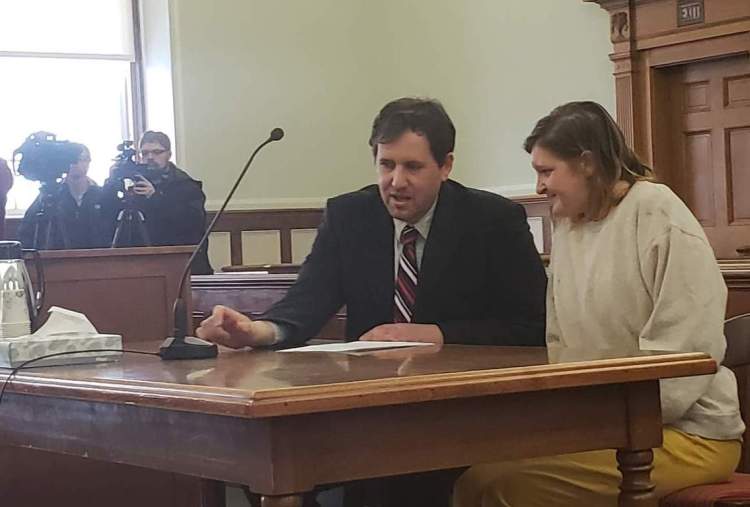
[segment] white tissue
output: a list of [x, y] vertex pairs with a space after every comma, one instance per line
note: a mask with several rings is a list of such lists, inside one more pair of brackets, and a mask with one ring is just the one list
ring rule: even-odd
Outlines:
[[83, 313], [78, 312], [54, 306], [49, 309], [49, 316], [45, 324], [29, 336], [36, 337], [44, 337], [49, 336], [77, 334], [83, 335], [88, 334], [97, 334], [98, 332], [93, 325]]

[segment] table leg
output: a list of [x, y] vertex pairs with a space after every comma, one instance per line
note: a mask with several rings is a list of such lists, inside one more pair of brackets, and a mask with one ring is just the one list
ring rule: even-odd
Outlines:
[[262, 496], [261, 501], [261, 507], [302, 507], [303, 503], [303, 494], [298, 495], [278, 496]]
[[650, 475], [653, 465], [653, 450], [618, 450], [616, 454], [618, 463], [618, 467], [622, 475], [618, 506], [623, 507], [636, 507], [657, 506], [657, 500], [653, 495], [654, 485], [651, 480]]

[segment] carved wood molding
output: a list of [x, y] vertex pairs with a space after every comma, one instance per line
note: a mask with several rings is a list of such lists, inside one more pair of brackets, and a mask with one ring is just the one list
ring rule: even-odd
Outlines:
[[607, 11], [611, 11], [629, 5], [634, 5], [638, 6], [651, 3], [657, 3], [665, 0], [583, 0], [584, 2], [591, 3], [595, 3]]
[[657, 158], [653, 130], [658, 115], [662, 114], [656, 92], [654, 73], [664, 67], [750, 51], [747, 41], [750, 36], [750, 3], [745, 0], [705, 0], [705, 22], [678, 27], [678, 10], [676, 0], [581, 0], [587, 3], [595, 3], [610, 14], [610, 38], [612, 45], [610, 56], [614, 68], [617, 120], [624, 133], [629, 144], [643, 159], [652, 163]]
[[626, 9], [611, 13], [610, 20], [610, 40], [614, 43], [630, 40], [631, 37], [629, 12]]
[[634, 16], [634, 3], [630, 0], [583, 0], [587, 2], [595, 2], [610, 13], [610, 39], [614, 50], [610, 57], [614, 65], [614, 70], [617, 105], [617, 121], [624, 133], [626, 140], [631, 147], [636, 146], [635, 117], [635, 62], [638, 56], [635, 50], [635, 33], [632, 27]]
[[611, 11], [618, 8], [629, 5], [630, 0], [583, 0], [584, 2], [589, 3], [595, 3], [607, 11]]
[[630, 0], [582, 0], [585, 2], [592, 3], [596, 3], [602, 8], [610, 13], [610, 39], [612, 43], [626, 42], [631, 40], [631, 9], [632, 5]]

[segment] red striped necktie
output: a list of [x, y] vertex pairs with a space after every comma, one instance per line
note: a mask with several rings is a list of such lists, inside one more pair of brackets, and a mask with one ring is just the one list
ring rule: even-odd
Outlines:
[[394, 303], [394, 322], [399, 323], [407, 323], [411, 322], [416, 298], [416, 291], [418, 280], [418, 272], [416, 250], [416, 243], [420, 233], [411, 225], [406, 225], [402, 231], [400, 237], [400, 241], [402, 248], [399, 260], [398, 269], [395, 286]]

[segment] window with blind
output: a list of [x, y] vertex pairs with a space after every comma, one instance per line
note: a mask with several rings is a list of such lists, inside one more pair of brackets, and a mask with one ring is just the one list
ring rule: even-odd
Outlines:
[[[70, 140], [88, 145], [92, 158], [89, 176], [100, 184], [106, 179], [118, 143], [133, 138], [135, 105], [133, 87], [136, 58], [132, 0], [1, 0], [0, 7], [2, 26], [0, 30], [0, 156], [10, 162], [13, 150], [20, 146], [29, 134], [39, 131], [47, 131], [57, 135], [58, 140]], [[8, 212], [22, 212], [37, 196], [38, 184], [15, 174], [15, 182], [8, 199]]]

